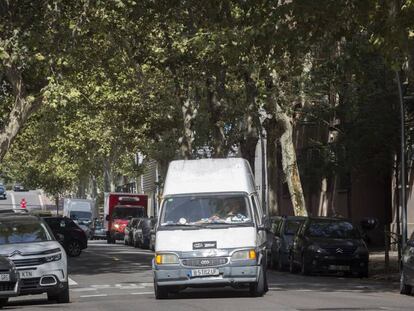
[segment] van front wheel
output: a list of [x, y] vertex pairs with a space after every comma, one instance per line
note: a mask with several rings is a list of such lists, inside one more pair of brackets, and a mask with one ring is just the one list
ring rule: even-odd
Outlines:
[[265, 283], [264, 270], [262, 266], [259, 271], [259, 274], [258, 281], [250, 284], [249, 292], [252, 297], [261, 297], [264, 295], [265, 291]]
[[155, 298], [158, 299], [167, 299], [168, 297], [168, 288], [165, 286], [160, 286], [154, 281]]

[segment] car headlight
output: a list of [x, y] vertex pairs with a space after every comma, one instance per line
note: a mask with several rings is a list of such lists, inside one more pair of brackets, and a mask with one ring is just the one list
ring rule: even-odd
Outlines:
[[249, 249], [251, 250], [245, 250], [237, 251], [232, 254], [231, 259], [232, 261], [243, 260], [256, 260], [257, 256], [256, 251], [253, 249]]
[[308, 246], [308, 250], [312, 252], [321, 253], [326, 253], [326, 251], [322, 248], [315, 244], [311, 244], [313, 245]]
[[155, 259], [156, 264], [160, 265], [163, 264], [179, 264], [179, 259], [177, 255], [173, 254], [156, 254]]
[[114, 227], [117, 229], [121, 228], [120, 227], [120, 225], [118, 224], [114, 224]]
[[61, 257], [61, 253], [58, 254], [45, 257], [45, 261], [48, 262], [58, 261], [61, 260], [62, 256]]

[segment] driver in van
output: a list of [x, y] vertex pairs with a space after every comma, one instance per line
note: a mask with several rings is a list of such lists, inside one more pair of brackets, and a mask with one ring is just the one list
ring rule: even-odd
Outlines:
[[210, 216], [210, 220], [214, 221], [221, 220], [231, 221], [234, 219], [239, 220], [237, 221], [243, 220], [247, 217], [243, 214], [245, 214], [245, 210], [241, 205], [239, 200], [233, 199], [229, 199], [223, 204], [211, 218]]

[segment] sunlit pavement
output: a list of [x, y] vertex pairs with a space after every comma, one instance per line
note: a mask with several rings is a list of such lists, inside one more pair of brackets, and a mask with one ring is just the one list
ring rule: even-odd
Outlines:
[[11, 299], [10, 304], [3, 309], [7, 310], [24, 309], [28, 310], [43, 310], [47, 309], [66, 310], [187, 310], [345, 310], [413, 310], [414, 297], [401, 296], [398, 292], [398, 284], [374, 281], [367, 279], [333, 276], [309, 276], [293, 275], [286, 272], [268, 271], [269, 291], [263, 298], [251, 298], [245, 289], [235, 290], [230, 288], [208, 289], [189, 289], [172, 296], [167, 300], [155, 300], [153, 290], [151, 266], [152, 252], [122, 245], [124, 244], [109, 245], [104, 241], [90, 241], [88, 249], [82, 253], [80, 257], [70, 259], [70, 265], [71, 303], [59, 305], [54, 303], [48, 303], [46, 295], [26, 296]]

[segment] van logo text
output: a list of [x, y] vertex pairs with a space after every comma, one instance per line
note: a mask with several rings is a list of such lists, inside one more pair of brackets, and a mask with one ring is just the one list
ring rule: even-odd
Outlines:
[[216, 241], [208, 241], [204, 242], [194, 242], [193, 245], [193, 249], [208, 249], [217, 248], [217, 244]]

